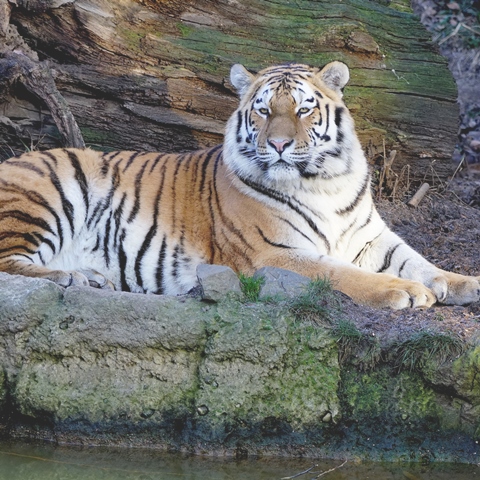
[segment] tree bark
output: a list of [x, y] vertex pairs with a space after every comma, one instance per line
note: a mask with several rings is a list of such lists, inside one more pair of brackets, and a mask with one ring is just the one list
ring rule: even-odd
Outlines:
[[398, 152], [392, 168], [399, 174], [409, 168], [411, 176], [421, 179], [434, 172], [443, 179], [452, 172], [451, 155], [455, 143], [458, 118], [455, 86], [445, 61], [435, 50], [426, 31], [404, 0], [394, 1], [387, 6], [383, 1], [351, 0], [321, 2], [310, 0], [69, 0], [0, 0], [0, 40], [4, 40], [0, 51], [4, 63], [13, 53], [25, 55], [49, 72], [66, 104], [56, 95], [54, 105], [47, 103], [48, 98], [5, 75], [0, 84], [0, 154], [4, 158], [23, 149], [27, 142], [38, 148], [70, 144], [75, 127], [68, 116], [69, 110], [80, 127], [79, 136], [91, 147], [103, 150], [134, 149], [165, 151], [184, 151], [220, 143], [225, 123], [237, 104], [236, 96], [228, 80], [229, 68], [234, 63], [241, 63], [251, 70], [258, 70], [272, 64], [296, 61], [320, 66], [332, 60], [342, 60], [351, 68], [351, 80], [345, 91], [345, 100], [355, 119], [359, 136], [372, 163], [382, 164], [384, 154], [394, 149]]

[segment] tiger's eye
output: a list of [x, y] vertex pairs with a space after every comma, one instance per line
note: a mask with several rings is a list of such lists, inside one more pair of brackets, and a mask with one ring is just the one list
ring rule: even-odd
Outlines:
[[305, 114], [309, 112], [311, 110], [307, 107], [303, 107], [301, 108], [296, 112], [299, 114]]
[[269, 109], [264, 107], [259, 109], [258, 108], [258, 112], [263, 115], [268, 116], [269, 114]]

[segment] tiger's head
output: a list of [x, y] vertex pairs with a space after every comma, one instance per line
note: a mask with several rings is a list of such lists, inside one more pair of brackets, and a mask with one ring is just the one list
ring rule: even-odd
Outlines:
[[234, 65], [231, 70], [230, 79], [240, 96], [240, 105], [227, 124], [225, 143], [226, 162], [241, 178], [273, 187], [297, 184], [307, 179], [331, 178], [345, 174], [351, 166], [350, 143], [356, 139], [352, 120], [342, 100], [342, 90], [350, 78], [348, 67], [340, 62], [331, 62], [321, 70], [300, 64], [274, 66], [261, 71], [256, 75], [251, 74], [241, 65]]

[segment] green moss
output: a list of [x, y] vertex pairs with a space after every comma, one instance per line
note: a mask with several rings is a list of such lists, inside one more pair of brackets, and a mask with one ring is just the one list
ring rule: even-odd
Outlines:
[[86, 142], [91, 143], [102, 143], [107, 142], [111, 140], [111, 136], [109, 132], [104, 130], [90, 128], [88, 127], [82, 127], [81, 132]]
[[[266, 402], [270, 410], [262, 414], [285, 418], [293, 425], [314, 425], [321, 421], [326, 412], [330, 412], [335, 419], [339, 412], [338, 398], [336, 394], [339, 380], [339, 371], [337, 359], [337, 350], [334, 343], [326, 341], [326, 332], [299, 332], [296, 328], [289, 332], [289, 338], [309, 337], [307, 342], [297, 342], [298, 347], [286, 359], [285, 365], [280, 375], [273, 376], [266, 382], [264, 391], [260, 397], [260, 404]], [[313, 349], [307, 345], [319, 341], [323, 344], [323, 348]]]
[[456, 379], [456, 387], [459, 394], [469, 399], [472, 404], [480, 402], [480, 379], [478, 373], [480, 369], [480, 345], [466, 351], [464, 354], [454, 361], [452, 368], [453, 373]]
[[339, 410], [337, 391], [339, 376], [337, 345], [326, 329], [295, 321], [283, 304], [248, 303], [244, 304], [228, 301], [219, 304], [216, 325], [220, 327], [210, 338], [206, 346], [206, 358], [200, 369], [202, 382], [197, 402], [207, 406], [210, 413], [201, 419], [212, 429], [220, 422], [241, 420], [255, 422], [267, 418], [282, 419], [294, 428], [320, 422], [327, 411], [335, 418]]
[[[400, 12], [408, 13], [412, 13], [412, 9], [411, 2], [408, 0], [394, 0], [390, 2], [385, 2], [389, 7], [396, 10]], [[379, 3], [384, 3], [380, 1]]]
[[[173, 353], [148, 351], [141, 353], [145, 357], [152, 356], [151, 362], [144, 362], [144, 368], [140, 369], [135, 365], [135, 353], [118, 350], [97, 359], [96, 367], [88, 367], [74, 358], [52, 359], [38, 357], [39, 363], [33, 363], [22, 370], [16, 385], [15, 394], [21, 413], [28, 416], [35, 416], [42, 412], [48, 412], [59, 421], [71, 421], [84, 420], [92, 423], [106, 421], [116, 418], [129, 418], [133, 423], [142, 422], [147, 418], [161, 418], [163, 412], [172, 410], [177, 405], [193, 408], [195, 394], [198, 388], [194, 365], [199, 362], [198, 354], [179, 351]], [[118, 378], [118, 370], [112, 369], [108, 365], [116, 365], [117, 369], [122, 367], [122, 362], [124, 369], [121, 382]]]
[[386, 376], [377, 374], [361, 375], [353, 371], [351, 372], [346, 372], [343, 376], [344, 399], [349, 408], [351, 418], [355, 418], [379, 414], [381, 408], [380, 403], [384, 394], [384, 388], [381, 383], [386, 380]]
[[439, 416], [439, 411], [434, 391], [426, 386], [420, 376], [412, 373], [403, 372], [396, 376], [387, 366], [368, 373], [361, 373], [354, 370], [342, 372], [342, 398], [346, 405], [349, 418], [360, 421], [368, 418], [381, 417], [393, 421], [419, 421], [429, 418]]
[[126, 46], [131, 50], [136, 51], [141, 48], [141, 41], [145, 35], [145, 29], [140, 33], [129, 28], [118, 26], [115, 30], [124, 41]]
[[321, 420], [326, 411], [331, 413], [335, 418], [339, 411], [338, 399], [336, 394], [340, 377], [337, 347], [328, 330], [317, 326], [296, 323], [290, 324], [287, 335], [289, 341], [291, 353], [285, 359], [285, 367], [280, 377], [267, 388], [267, 392], [273, 392], [277, 402], [276, 409], [283, 415], [300, 424], [313, 424]]
[[[350, 67], [351, 81], [347, 87], [345, 99], [352, 112], [363, 143], [382, 152], [384, 139], [388, 148], [400, 142], [409, 145], [412, 140], [402, 135], [405, 130], [416, 131], [416, 122], [424, 128], [434, 118], [445, 118], [445, 103], [432, 101], [431, 97], [452, 103], [456, 97], [456, 87], [443, 58], [432, 50], [429, 34], [413, 14], [408, 0], [396, 0], [392, 3], [386, 1], [346, 0], [342, 2], [318, 2], [310, 0], [300, 0], [293, 2], [259, 0], [256, 4], [264, 13], [258, 24], [248, 29], [237, 25], [191, 27], [179, 26], [179, 37], [167, 37], [169, 44], [159, 43], [160, 58], [176, 63], [179, 57], [196, 69], [220, 77], [227, 77], [232, 63], [241, 63], [251, 70], [257, 71], [269, 65], [290, 62], [300, 62], [321, 66], [332, 60], [344, 61]], [[366, 61], [364, 53], [352, 49], [347, 42], [353, 31], [361, 31], [373, 38], [380, 48], [379, 54], [371, 53]], [[375, 133], [371, 136], [375, 129], [385, 131], [381, 138]], [[417, 112], [429, 112], [419, 116]]]
[[176, 25], [176, 26], [180, 33], [182, 37], [186, 37], [192, 34], [194, 30], [193, 28], [184, 24], [180, 22], [179, 21]]
[[[116, 135], [108, 131], [86, 127], [82, 127], [81, 132], [84, 139], [86, 145], [91, 148], [102, 151], [112, 151], [116, 149], [113, 146], [122, 143], [116, 137]], [[112, 145], [112, 147], [107, 146]]]

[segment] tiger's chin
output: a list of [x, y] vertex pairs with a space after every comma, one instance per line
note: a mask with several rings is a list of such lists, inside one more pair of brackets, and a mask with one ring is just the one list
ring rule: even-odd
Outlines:
[[289, 184], [293, 181], [299, 180], [301, 177], [299, 170], [295, 166], [280, 160], [274, 164], [269, 167], [265, 174], [266, 180], [276, 184], [281, 184], [285, 183]]
[[280, 159], [264, 170], [264, 178], [267, 182], [271, 182], [277, 185], [286, 184], [290, 185], [293, 182], [300, 182], [305, 179], [314, 178], [318, 176], [320, 172], [314, 167], [307, 162], [296, 162], [290, 163]]

